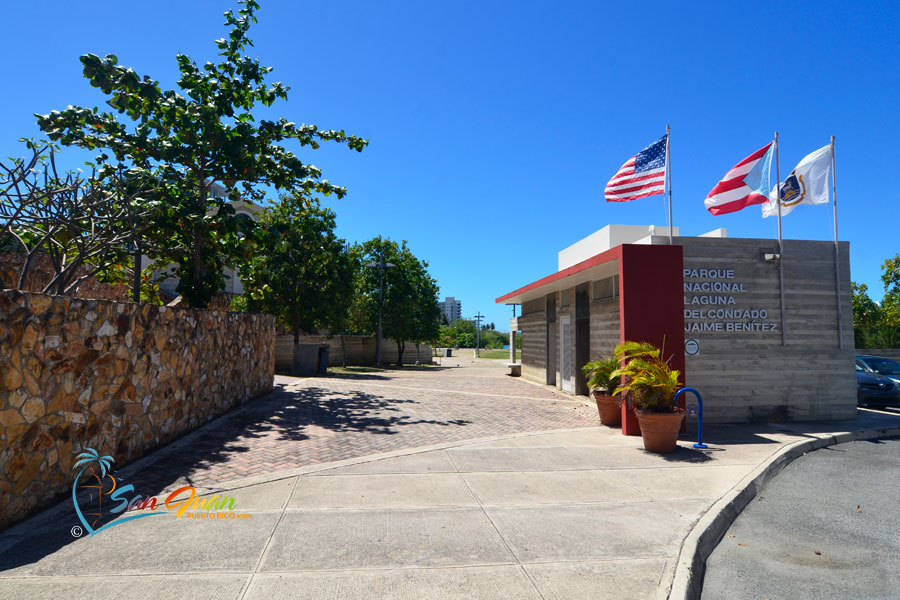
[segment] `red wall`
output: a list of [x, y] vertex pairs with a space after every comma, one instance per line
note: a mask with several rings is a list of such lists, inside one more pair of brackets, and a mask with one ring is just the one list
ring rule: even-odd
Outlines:
[[[681, 245], [622, 245], [619, 266], [620, 315], [620, 341], [648, 342], [664, 349], [665, 357], [673, 368], [681, 371], [681, 382], [684, 383], [685, 358], [684, 354], [683, 287], [683, 250]], [[626, 409], [623, 413], [623, 434], [636, 435], [640, 431], [632, 411]]]

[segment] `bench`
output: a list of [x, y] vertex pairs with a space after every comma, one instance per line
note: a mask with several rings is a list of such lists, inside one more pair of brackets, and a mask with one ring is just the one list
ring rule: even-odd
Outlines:
[[515, 377], [521, 376], [521, 363], [506, 363], [504, 365], [510, 369], [509, 375]]

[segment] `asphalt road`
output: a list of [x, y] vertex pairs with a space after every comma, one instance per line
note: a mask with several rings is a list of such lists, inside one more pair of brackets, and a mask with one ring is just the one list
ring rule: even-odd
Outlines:
[[900, 438], [881, 440], [852, 442], [821, 449], [797, 459], [774, 478], [739, 516], [708, 560], [702, 596], [703, 600], [734, 599], [900, 599]]

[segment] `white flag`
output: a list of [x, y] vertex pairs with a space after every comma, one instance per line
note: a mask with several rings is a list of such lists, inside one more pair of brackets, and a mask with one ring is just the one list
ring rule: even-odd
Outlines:
[[[781, 185], [782, 202], [781, 215], [787, 215], [799, 204], [827, 204], [829, 200], [828, 185], [828, 180], [831, 164], [831, 144], [817, 150], [803, 158]], [[762, 205], [762, 217], [777, 216], [778, 212], [777, 197], [777, 189], [773, 189], [770, 194], [769, 201]]]

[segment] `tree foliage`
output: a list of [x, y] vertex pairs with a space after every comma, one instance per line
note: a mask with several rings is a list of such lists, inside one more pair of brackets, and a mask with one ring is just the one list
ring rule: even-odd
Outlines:
[[[162, 208], [154, 217], [154, 226], [148, 233], [148, 254], [159, 264], [175, 263], [180, 291], [191, 306], [204, 307], [223, 285], [223, 268], [241, 254], [242, 229], [227, 201], [239, 198], [261, 200], [267, 186], [309, 198], [318, 194], [344, 196], [346, 189], [331, 184], [314, 165], [304, 163], [281, 143], [292, 139], [304, 148], [317, 149], [321, 142], [334, 141], [360, 152], [368, 141], [336, 130], [320, 130], [316, 125], [299, 125], [285, 119], [257, 120], [251, 111], [260, 106], [268, 107], [287, 98], [289, 88], [281, 83], [265, 83], [272, 68], [261, 65], [258, 59], [245, 54], [252, 43], [247, 34], [259, 8], [257, 0], [242, 0], [240, 10], [225, 13], [229, 36], [215, 41], [220, 60], [199, 65], [183, 53], [176, 56], [180, 76], [177, 90], [161, 88], [159, 82], [118, 64], [117, 56], [82, 55], [83, 76], [106, 95], [114, 113], [76, 106], [38, 116], [38, 125], [53, 141], [102, 152], [96, 159], [99, 165], [116, 164], [143, 170], [161, 183], [159, 197]], [[209, 194], [214, 183], [224, 186], [226, 193], [217, 198]]]
[[882, 267], [883, 273], [884, 295], [880, 304], [871, 299], [866, 284], [852, 283], [852, 302], [855, 344], [857, 348], [900, 348], [900, 254], [884, 261]]
[[361, 252], [371, 266], [364, 270], [358, 297], [370, 331], [375, 331], [377, 327], [379, 294], [379, 272], [378, 263], [381, 258], [396, 266], [384, 269], [383, 276], [384, 280], [382, 322], [383, 337], [396, 341], [398, 349], [398, 366], [402, 366], [402, 356], [406, 342], [434, 342], [439, 338], [440, 308], [438, 302], [439, 287], [427, 270], [428, 264], [415, 256], [404, 241], [400, 244], [388, 239], [377, 237], [361, 244]]
[[335, 233], [335, 213], [329, 209], [307, 204], [302, 198], [284, 197], [280, 203], [266, 209], [254, 234], [255, 251], [252, 257], [241, 265], [241, 276], [245, 291], [243, 301], [247, 310], [272, 314], [293, 333], [297, 344], [301, 332], [315, 333], [320, 329], [339, 331], [345, 328], [353, 296], [353, 285], [359, 269], [359, 260]]
[[[447, 347], [461, 347], [474, 348], [477, 340], [475, 322], [467, 319], [461, 319], [450, 325], [440, 326], [440, 345]], [[481, 336], [481, 347], [495, 349], [502, 348], [510, 343], [508, 334], [494, 330], [494, 323], [482, 325]]]

